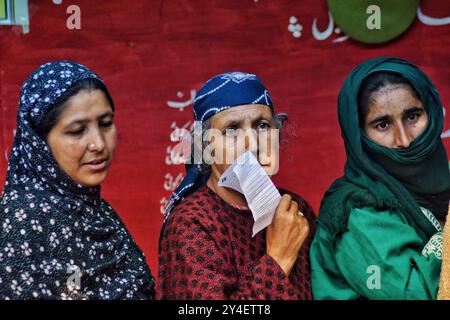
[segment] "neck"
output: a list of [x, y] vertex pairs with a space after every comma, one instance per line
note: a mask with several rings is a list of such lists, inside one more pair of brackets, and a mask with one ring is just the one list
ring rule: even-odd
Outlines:
[[207, 182], [207, 186], [212, 190], [223, 200], [227, 203], [233, 206], [248, 207], [245, 197], [240, 193], [230, 188], [222, 187], [218, 185], [219, 178], [213, 170]]

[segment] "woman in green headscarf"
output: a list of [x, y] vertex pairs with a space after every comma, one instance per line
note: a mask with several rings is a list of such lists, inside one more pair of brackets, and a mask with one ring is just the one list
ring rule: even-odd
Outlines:
[[367, 60], [353, 69], [342, 87], [338, 100], [339, 120], [347, 156], [344, 176], [334, 182], [324, 196], [319, 214], [317, 231], [310, 250], [312, 269], [312, 286], [314, 299], [435, 299], [437, 294], [442, 254], [442, 226], [445, 221], [450, 195], [450, 175], [447, 155], [440, 137], [443, 126], [443, 110], [437, 90], [426, 75], [417, 67], [402, 59], [386, 57]]

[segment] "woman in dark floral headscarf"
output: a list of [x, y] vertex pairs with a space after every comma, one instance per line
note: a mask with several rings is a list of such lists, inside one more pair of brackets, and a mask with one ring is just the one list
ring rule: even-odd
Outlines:
[[116, 131], [114, 125], [114, 104], [102, 80], [90, 70], [80, 64], [63, 61], [44, 64], [31, 74], [21, 90], [15, 138], [10, 158], [5, 186], [0, 205], [0, 299], [148, 299], [154, 297], [154, 282], [143, 254], [113, 209], [100, 195], [100, 184], [105, 178], [112, 160], [116, 141]]

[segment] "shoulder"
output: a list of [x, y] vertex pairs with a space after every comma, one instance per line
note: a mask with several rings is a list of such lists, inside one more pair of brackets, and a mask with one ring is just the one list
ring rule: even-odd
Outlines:
[[361, 208], [352, 208], [349, 213], [347, 221], [344, 228], [338, 232], [334, 233], [320, 223], [318, 225], [315, 236], [313, 246], [332, 251], [336, 253], [340, 247], [342, 249], [342, 244], [354, 239], [358, 239], [357, 243], [365, 239], [369, 239], [374, 237], [374, 235], [379, 235], [383, 236], [383, 230], [387, 231], [394, 225], [399, 223], [403, 224], [400, 217], [397, 216], [390, 211], [379, 211], [372, 207], [363, 207]]
[[423, 247], [423, 242], [417, 233], [417, 230], [408, 223], [402, 214], [389, 210], [379, 210], [369, 207], [355, 208], [351, 210], [348, 223], [347, 229], [337, 240], [341, 248], [345, 247], [349, 250], [359, 247], [363, 249], [366, 253], [378, 254], [393, 248], [398, 251], [402, 248], [414, 248], [418, 249]]
[[348, 227], [357, 227], [360, 229], [364, 229], [381, 228], [386, 225], [395, 224], [407, 224], [403, 217], [400, 213], [389, 210], [378, 210], [372, 207], [365, 207], [361, 208], [352, 208], [350, 211]]
[[221, 210], [221, 206], [220, 199], [211, 191], [206, 187], [202, 187], [183, 199], [174, 209], [168, 219], [166, 228], [171, 229], [175, 228], [178, 229], [182, 229], [199, 227], [208, 229], [215, 229], [219, 221], [219, 213]]

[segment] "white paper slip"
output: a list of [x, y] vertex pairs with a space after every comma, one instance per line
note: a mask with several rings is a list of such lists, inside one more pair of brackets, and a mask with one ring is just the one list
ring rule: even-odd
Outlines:
[[261, 166], [252, 152], [248, 151], [236, 159], [236, 160], [222, 175], [219, 180], [219, 186], [228, 187], [233, 189], [243, 194], [252, 213], [254, 221], [253, 230], [253, 236], [271, 224], [274, 215], [277, 207], [281, 199], [281, 195], [267, 174]]

